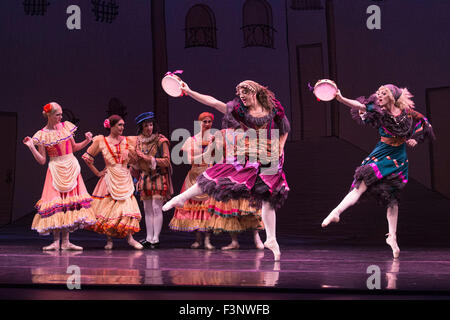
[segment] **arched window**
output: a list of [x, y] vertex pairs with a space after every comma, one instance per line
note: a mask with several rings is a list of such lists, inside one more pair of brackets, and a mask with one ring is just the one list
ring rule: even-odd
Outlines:
[[272, 48], [274, 48], [274, 33], [275, 29], [273, 27], [272, 10], [270, 4], [265, 0], [248, 0], [244, 3], [243, 10], [243, 27], [242, 27], [244, 38], [244, 47], [257, 46]]
[[120, 7], [119, 6], [116, 2], [116, 0], [108, 0], [110, 1], [102, 0], [91, 0], [92, 6], [92, 10], [96, 18], [96, 21], [108, 23], [112, 23], [119, 13], [118, 8]]
[[206, 47], [217, 48], [216, 33], [216, 23], [214, 14], [212, 10], [207, 6], [202, 4], [198, 4], [190, 8], [186, 16], [185, 25], [185, 48], [194, 47]]
[[321, 4], [321, 0], [291, 0], [291, 9], [296, 10], [319, 10], [323, 9], [322, 5]]
[[23, 1], [24, 11], [26, 15], [29, 15], [33, 16], [35, 15], [39, 15], [44, 16], [47, 10], [47, 7], [51, 4], [46, 0], [25, 0]]

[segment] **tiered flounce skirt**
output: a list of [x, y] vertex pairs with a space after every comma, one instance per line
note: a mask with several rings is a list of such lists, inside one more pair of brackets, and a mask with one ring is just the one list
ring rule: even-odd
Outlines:
[[96, 223], [92, 227], [88, 228], [93, 231], [113, 237], [124, 238], [129, 234], [133, 234], [140, 231], [140, 225], [141, 213], [136, 198], [132, 195], [123, 200], [116, 200], [112, 198], [108, 191], [105, 179], [105, 177], [101, 177], [93, 192], [92, 198], [94, 199], [92, 203], [92, 209], [96, 216]]
[[68, 192], [60, 192], [55, 189], [53, 185], [53, 179], [50, 170], [47, 170], [47, 173], [41, 198], [36, 204], [37, 213], [34, 217], [31, 228], [41, 234], [46, 235], [52, 231], [65, 228], [71, 231], [85, 228], [96, 223], [95, 215], [92, 209], [92, 198], [88, 193], [80, 173], [77, 177], [77, 184], [75, 188]]

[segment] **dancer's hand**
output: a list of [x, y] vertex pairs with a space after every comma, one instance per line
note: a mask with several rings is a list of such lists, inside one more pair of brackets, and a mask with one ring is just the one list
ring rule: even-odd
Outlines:
[[104, 169], [103, 170], [98, 172], [97, 177], [101, 178], [102, 177], [106, 174], [106, 168]]
[[340, 90], [338, 90], [336, 94], [335, 99], [340, 102], [341, 101], [343, 97]]
[[85, 137], [88, 142], [91, 142], [93, 138], [93, 136], [91, 132], [86, 132], [85, 135]]
[[187, 84], [188, 83], [182, 82], [181, 87], [181, 89], [184, 95], [190, 95], [188, 94], [192, 91], [191, 90]]
[[141, 150], [137, 149], [136, 148], [136, 153], [137, 157], [142, 159], [146, 159], [146, 157]]
[[138, 159], [137, 155], [135, 154], [137, 153], [131, 152], [128, 154], [129, 162], [131, 164], [137, 163]]
[[34, 145], [32, 139], [28, 136], [23, 139], [23, 143], [30, 148]]
[[410, 147], [415, 147], [417, 145], [417, 141], [414, 139], [410, 139], [406, 141], [406, 144]]

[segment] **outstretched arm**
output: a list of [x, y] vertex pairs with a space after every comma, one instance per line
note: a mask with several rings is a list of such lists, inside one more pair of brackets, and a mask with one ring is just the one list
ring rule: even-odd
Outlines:
[[356, 100], [354, 100], [343, 97], [340, 91], [341, 90], [339, 90], [336, 95], [336, 100], [342, 103], [343, 104], [353, 108], [356, 108], [362, 111], [365, 111], [366, 109], [365, 105]]
[[38, 149], [37, 150], [35, 146], [32, 139], [28, 136], [23, 139], [23, 143], [29, 148], [33, 155], [35, 159], [39, 164], [44, 165], [46, 162], [46, 156], [45, 147], [41, 144], [38, 145]]
[[226, 113], [226, 105], [224, 102], [220, 101], [213, 97], [208, 95], [201, 94], [195, 91], [191, 90], [187, 84], [183, 82], [182, 87], [183, 92], [187, 95], [191, 97], [195, 100], [201, 103], [209, 106], [214, 108], [222, 113]]

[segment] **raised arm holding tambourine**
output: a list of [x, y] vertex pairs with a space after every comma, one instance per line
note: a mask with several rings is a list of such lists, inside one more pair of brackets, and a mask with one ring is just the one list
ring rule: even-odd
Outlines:
[[341, 93], [337, 88], [335, 95], [336, 100], [350, 107], [352, 117], [360, 124], [369, 125], [379, 130], [380, 139], [375, 148], [364, 160], [360, 166], [356, 168], [351, 190], [340, 203], [322, 222], [322, 227], [326, 227], [332, 222], [339, 222], [341, 213], [358, 201], [362, 195], [370, 194], [381, 204], [387, 207], [387, 217], [389, 228], [386, 241], [392, 248], [394, 258], [398, 257], [400, 252], [396, 236], [398, 213], [399, 194], [408, 181], [408, 160], [406, 150], [406, 145], [412, 147], [428, 138], [434, 138], [432, 127], [428, 120], [421, 114], [414, 110], [414, 103], [411, 99], [413, 95], [405, 88], [399, 88], [391, 84], [383, 85], [368, 98], [361, 97], [354, 100], [343, 97]]
[[[269, 151], [276, 150], [275, 154], [280, 155], [276, 159], [276, 163], [265, 164], [264, 161], [251, 161], [252, 143], [243, 151], [237, 149], [237, 153], [242, 152], [246, 162], [241, 164], [235, 152], [232, 157], [227, 157], [225, 163], [215, 164], [198, 177], [197, 182], [191, 187], [165, 204], [162, 209], [166, 211], [174, 207], [180, 207], [189, 199], [199, 194], [206, 193], [218, 201], [249, 199], [252, 206], [262, 208], [262, 219], [265, 226], [267, 238], [264, 246], [273, 252], [275, 261], [280, 259], [280, 252], [275, 233], [275, 210], [281, 207], [286, 199], [289, 189], [283, 170], [284, 155], [282, 151], [290, 128], [289, 122], [280, 103], [269, 89], [249, 79], [238, 84], [236, 88], [236, 98], [226, 104], [211, 96], [192, 91], [185, 83], [181, 83], [182, 92], [201, 103], [212, 107], [224, 114], [222, 124], [224, 128], [248, 130], [252, 129], [256, 131], [267, 129], [267, 136], [263, 139], [257, 139], [257, 150], [265, 149], [267, 157], [273, 156]], [[271, 136], [272, 132], [275, 127], [279, 130], [279, 139]], [[275, 164], [275, 170], [268, 170], [268, 166], [272, 169], [272, 164]], [[279, 148], [272, 148], [272, 143]]]

